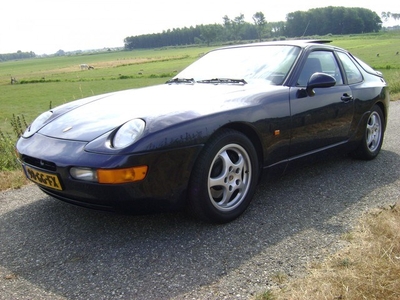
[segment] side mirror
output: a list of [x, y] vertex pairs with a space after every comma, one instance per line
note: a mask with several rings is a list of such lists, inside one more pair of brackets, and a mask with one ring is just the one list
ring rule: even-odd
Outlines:
[[306, 89], [307, 93], [310, 97], [315, 95], [314, 87], [315, 88], [327, 88], [336, 85], [336, 79], [333, 77], [325, 73], [315, 72], [317, 73], [312, 74], [308, 82], [307, 87]]

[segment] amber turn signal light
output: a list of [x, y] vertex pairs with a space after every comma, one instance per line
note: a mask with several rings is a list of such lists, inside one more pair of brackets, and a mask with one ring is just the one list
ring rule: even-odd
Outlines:
[[97, 170], [97, 177], [99, 183], [108, 184], [113, 184], [133, 182], [143, 180], [146, 176], [148, 170], [148, 166], [139, 166], [135, 167], [119, 169], [101, 169]]

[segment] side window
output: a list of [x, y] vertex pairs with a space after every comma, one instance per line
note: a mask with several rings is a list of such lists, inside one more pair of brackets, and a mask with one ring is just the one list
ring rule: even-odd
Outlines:
[[340, 52], [337, 53], [343, 65], [348, 82], [348, 84], [352, 84], [361, 82], [363, 81], [363, 77], [361, 73], [349, 56], [344, 53]]
[[322, 72], [328, 74], [332, 76], [336, 79], [336, 85], [342, 85], [343, 81], [338, 64], [334, 55], [333, 52], [327, 51], [315, 51], [310, 53], [306, 61], [298, 80], [297, 85], [300, 86], [307, 86], [308, 81], [312, 75], [316, 72]]

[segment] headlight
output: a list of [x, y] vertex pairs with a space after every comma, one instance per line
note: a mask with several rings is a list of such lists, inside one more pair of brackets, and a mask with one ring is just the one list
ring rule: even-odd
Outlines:
[[52, 116], [53, 112], [52, 111], [48, 111], [43, 113], [35, 119], [32, 123], [25, 131], [23, 135], [23, 137], [25, 137], [26, 138], [31, 136], [38, 131], [51, 116]]
[[132, 144], [139, 139], [143, 132], [145, 127], [145, 123], [143, 120], [139, 119], [135, 119], [130, 121], [129, 121], [120, 127], [116, 133], [115, 134], [112, 140], [112, 147], [117, 148], [123, 148], [127, 146]]

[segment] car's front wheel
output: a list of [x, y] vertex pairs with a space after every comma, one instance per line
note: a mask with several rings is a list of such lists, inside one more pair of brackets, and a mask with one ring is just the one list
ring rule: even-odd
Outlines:
[[384, 117], [381, 109], [379, 106], [375, 105], [371, 111], [368, 118], [365, 129], [363, 137], [358, 147], [352, 154], [352, 156], [358, 159], [370, 160], [374, 158], [379, 154], [383, 141], [385, 128]]
[[192, 172], [189, 188], [189, 199], [188, 208], [197, 217], [208, 222], [221, 223], [232, 221], [244, 212], [252, 198], [257, 184], [259, 173], [259, 166], [257, 153], [251, 141], [243, 134], [237, 131], [229, 129], [224, 129], [214, 135], [205, 146], [198, 158]]

